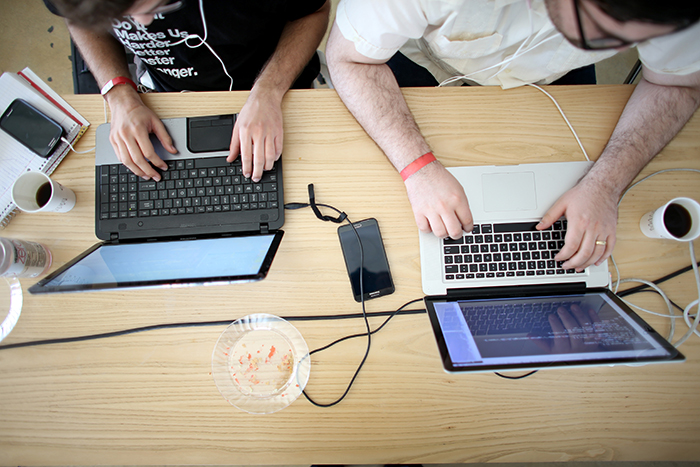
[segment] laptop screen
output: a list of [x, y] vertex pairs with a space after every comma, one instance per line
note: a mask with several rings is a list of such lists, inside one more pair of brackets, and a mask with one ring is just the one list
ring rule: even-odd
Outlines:
[[99, 244], [87, 251], [70, 263], [39, 282], [28, 290], [32, 293], [61, 292], [121, 288], [133, 288], [155, 286], [169, 287], [215, 283], [226, 283], [258, 280], [265, 277], [281, 239], [283, 231], [261, 235], [117, 244]]
[[599, 289], [579, 293], [548, 296], [512, 296], [504, 298], [457, 299], [426, 297], [426, 304], [446, 371], [486, 371], [516, 369], [536, 369], [555, 366], [630, 364], [676, 360], [683, 360], [683, 356], [609, 291]]

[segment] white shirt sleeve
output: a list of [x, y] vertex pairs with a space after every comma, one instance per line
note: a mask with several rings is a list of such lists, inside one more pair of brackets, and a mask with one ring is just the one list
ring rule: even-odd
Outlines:
[[335, 21], [344, 37], [354, 43], [357, 52], [369, 58], [380, 60], [388, 60], [410, 39], [417, 39], [422, 37], [429, 23], [422, 9], [420, 0], [341, 0], [337, 8]]
[[679, 32], [649, 40], [637, 45], [640, 59], [646, 67], [657, 73], [662, 74], [685, 75], [700, 71], [700, 22]]

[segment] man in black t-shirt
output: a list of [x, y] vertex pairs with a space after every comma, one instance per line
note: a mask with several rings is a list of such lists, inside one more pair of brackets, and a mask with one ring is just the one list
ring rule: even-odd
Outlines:
[[112, 118], [110, 139], [120, 160], [139, 177], [158, 180], [160, 176], [148, 162], [166, 171], [167, 166], [155, 153], [148, 135], [153, 132], [169, 152], [177, 152], [161, 121], [142, 101], [129, 77], [128, 67], [122, 45], [133, 51], [147, 69], [155, 90], [166, 91], [252, 90], [235, 123], [228, 160], [232, 162], [240, 153], [244, 175], [258, 181], [280, 156], [283, 144], [282, 99], [289, 87], [309, 87], [318, 73], [319, 66], [315, 51], [326, 30], [330, 6], [328, 0], [261, 0], [249, 1], [217, 0], [44, 0], [50, 10], [65, 17], [71, 35], [88, 65], [110, 107]]

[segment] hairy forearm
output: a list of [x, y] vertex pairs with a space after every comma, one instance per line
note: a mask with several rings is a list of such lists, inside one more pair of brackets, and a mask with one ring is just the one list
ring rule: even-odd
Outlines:
[[316, 12], [286, 24], [282, 32], [277, 48], [265, 66], [256, 80], [253, 90], [276, 94], [280, 101], [284, 94], [291, 86], [314, 54], [327, 29], [330, 5], [328, 2]]
[[700, 104], [700, 90], [694, 87], [662, 86], [654, 84], [642, 79], [629, 100], [605, 149], [582, 182], [594, 182], [611, 195], [617, 198], [653, 157], [657, 155], [675, 136], [692, 116]]
[[129, 72], [125, 53], [122, 45], [112, 36], [107, 32], [96, 32], [75, 26], [67, 21], [68, 28], [71, 35], [80, 52], [100, 87], [113, 78], [119, 76], [129, 76]]
[[389, 67], [384, 64], [367, 64], [338, 61], [329, 65], [332, 79], [339, 95], [347, 107], [368, 134], [382, 149], [396, 169], [400, 171], [418, 157], [430, 150], [417, 125]]

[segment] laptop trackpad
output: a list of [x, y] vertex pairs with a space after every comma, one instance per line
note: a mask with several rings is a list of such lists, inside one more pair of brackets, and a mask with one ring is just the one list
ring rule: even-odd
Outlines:
[[535, 177], [533, 172], [504, 172], [502, 173], [488, 173], [482, 175], [483, 200], [485, 212], [503, 212], [533, 210], [537, 209], [535, 186]]

